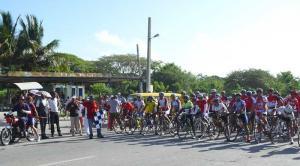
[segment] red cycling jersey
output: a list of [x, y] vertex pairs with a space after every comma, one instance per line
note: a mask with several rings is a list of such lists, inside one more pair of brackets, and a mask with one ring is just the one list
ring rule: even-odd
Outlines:
[[199, 100], [201, 99], [197, 100], [197, 105], [198, 105], [200, 109], [200, 113], [201, 111], [203, 113], [205, 108], [205, 104], [207, 104], [207, 101], [205, 99]]
[[245, 99], [246, 107], [247, 111], [251, 111], [252, 107], [253, 109], [255, 105], [255, 98], [251, 96], [249, 96]]
[[255, 110], [258, 111], [266, 111], [265, 105], [267, 102], [267, 98], [264, 96], [257, 96], [256, 99], [256, 105]]

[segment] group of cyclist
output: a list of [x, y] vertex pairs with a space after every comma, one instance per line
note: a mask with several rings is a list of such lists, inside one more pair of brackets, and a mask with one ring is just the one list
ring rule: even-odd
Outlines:
[[[251, 139], [250, 135], [254, 127], [255, 120], [259, 120], [261, 124], [258, 130], [264, 133], [268, 133], [270, 129], [270, 121], [268, 121], [267, 115], [276, 115], [284, 120], [289, 128], [289, 137], [292, 145], [294, 140], [292, 138], [295, 132], [293, 126], [300, 110], [300, 95], [294, 90], [290, 91], [289, 95], [282, 98], [278, 92], [271, 88], [270, 88], [265, 96], [263, 92], [263, 89], [259, 88], [255, 91], [250, 91], [242, 90], [238, 93], [233, 94], [231, 97], [227, 97], [225, 91], [222, 91], [219, 95], [216, 89], [212, 89], [209, 95], [207, 95], [198, 91], [189, 95], [184, 90], [179, 97], [173, 94], [169, 98], [165, 96], [163, 92], [159, 93], [159, 97], [157, 99], [152, 96], [148, 96], [145, 101], [139, 96], [131, 102], [126, 100], [122, 104], [122, 117], [130, 116], [135, 113], [146, 118], [151, 118], [154, 120], [156, 116], [166, 115], [170, 120], [177, 119], [179, 115], [184, 113], [191, 123], [193, 138], [196, 138], [194, 122], [195, 116], [205, 118], [220, 119], [225, 123], [229, 123], [228, 114], [235, 114], [242, 123], [239, 124], [245, 133], [245, 141], [250, 143]], [[159, 122], [154, 121], [155, 133], [157, 135], [157, 125]]]

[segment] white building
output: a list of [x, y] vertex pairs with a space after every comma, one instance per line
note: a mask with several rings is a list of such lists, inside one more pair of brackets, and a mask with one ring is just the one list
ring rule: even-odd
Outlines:
[[55, 86], [54, 84], [53, 90], [57, 92], [62, 92], [64, 94], [65, 98], [71, 98], [73, 96], [81, 97], [84, 98], [85, 96], [85, 86], [83, 85], [70, 85], [60, 84], [56, 84]]

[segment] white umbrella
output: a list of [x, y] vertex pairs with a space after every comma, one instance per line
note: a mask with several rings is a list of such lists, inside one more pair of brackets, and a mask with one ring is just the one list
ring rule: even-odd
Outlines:
[[41, 91], [37, 92], [37, 93], [46, 97], [47, 98], [51, 98], [52, 97], [50, 93], [46, 91]]
[[39, 91], [40, 90], [31, 90], [28, 92], [34, 95], [39, 96], [40, 96]]

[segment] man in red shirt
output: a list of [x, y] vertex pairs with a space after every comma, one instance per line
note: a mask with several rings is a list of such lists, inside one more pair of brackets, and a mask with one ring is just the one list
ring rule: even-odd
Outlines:
[[221, 100], [227, 107], [229, 103], [228, 100], [228, 99], [225, 93], [225, 91], [222, 91], [221, 94]]
[[101, 133], [101, 122], [98, 118], [98, 121], [95, 120], [95, 115], [100, 114], [98, 106], [96, 102], [93, 97], [94, 96], [90, 96], [89, 99], [89, 101], [85, 101], [83, 104], [84, 108], [85, 106], [87, 110], [87, 116], [89, 127], [89, 138], [92, 139], [93, 137], [93, 129], [92, 131], [93, 123], [97, 124], [96, 125], [97, 133], [97, 137], [99, 138], [103, 138], [103, 135]]
[[205, 98], [204, 99], [203, 95], [199, 95], [198, 97], [197, 104], [199, 108], [202, 115], [205, 115], [206, 114], [208, 110], [207, 109], [207, 102]]

